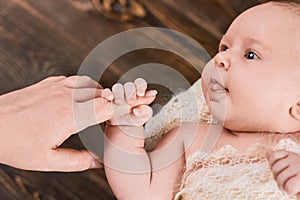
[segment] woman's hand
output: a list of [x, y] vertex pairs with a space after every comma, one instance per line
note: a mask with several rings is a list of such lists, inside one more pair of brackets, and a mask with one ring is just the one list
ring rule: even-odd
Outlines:
[[108, 88], [104, 90], [98, 83], [85, 76], [75, 76], [69, 77], [59, 76], [57, 77], [51, 77], [26, 88], [19, 90], [0, 96], [0, 162], [14, 167], [29, 170], [52, 171], [80, 171], [92, 168], [98, 168], [102, 166], [96, 158], [89, 152], [85, 150], [79, 150], [59, 148], [62, 143], [73, 134], [88, 127], [107, 120], [112, 117], [112, 112], [111, 101], [114, 97]]

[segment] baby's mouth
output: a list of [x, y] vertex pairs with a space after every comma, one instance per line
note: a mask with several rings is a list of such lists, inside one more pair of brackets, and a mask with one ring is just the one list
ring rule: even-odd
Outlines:
[[227, 88], [220, 83], [220, 82], [213, 78], [210, 78], [209, 89], [214, 92], [223, 93], [227, 93], [229, 92], [228, 88]]

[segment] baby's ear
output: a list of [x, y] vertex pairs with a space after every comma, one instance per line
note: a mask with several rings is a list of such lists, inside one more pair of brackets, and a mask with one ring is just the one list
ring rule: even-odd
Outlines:
[[290, 115], [295, 119], [300, 121], [300, 100], [296, 103], [298, 104], [293, 105], [290, 109]]

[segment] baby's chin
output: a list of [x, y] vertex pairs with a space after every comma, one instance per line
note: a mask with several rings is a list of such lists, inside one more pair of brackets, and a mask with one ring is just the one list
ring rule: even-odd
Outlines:
[[277, 125], [275, 123], [268, 125], [267, 124], [268, 122], [265, 123], [245, 122], [238, 120], [233, 120], [225, 119], [225, 121], [218, 121], [218, 119], [217, 118], [218, 124], [219, 124], [223, 126], [223, 128], [227, 129], [233, 132], [255, 133], [299, 133], [300, 131], [300, 127], [296, 125], [295, 127], [292, 123], [288, 123]]

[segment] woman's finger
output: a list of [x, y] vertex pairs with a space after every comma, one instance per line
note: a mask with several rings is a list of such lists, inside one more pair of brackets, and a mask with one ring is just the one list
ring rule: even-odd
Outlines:
[[68, 138], [71, 135], [80, 131], [88, 127], [101, 123], [110, 119], [113, 117], [113, 103], [103, 98], [95, 98], [81, 103], [75, 102], [73, 105], [73, 115], [75, 128], [71, 127], [75, 130], [70, 133], [65, 133], [69, 135], [64, 135], [64, 138]]
[[60, 75], [62, 76], [52, 76], [48, 77], [41, 81], [39, 82], [42, 83], [56, 82], [66, 79], [66, 76]]
[[141, 105], [148, 105], [150, 104], [155, 100], [157, 92], [156, 90], [149, 90], [151, 91], [147, 91], [145, 95], [146, 96], [141, 97], [137, 97], [137, 99], [133, 102], [132, 102], [130, 106], [133, 107], [135, 107]]
[[105, 98], [107, 100], [112, 101], [114, 98], [114, 96], [111, 90], [107, 88], [103, 90], [102, 91], [101, 97]]
[[72, 88], [92, 88], [103, 89], [103, 87], [97, 82], [91, 78], [87, 76], [71, 76], [63, 80], [65, 85], [66, 86]]
[[97, 158], [95, 157], [89, 152], [85, 150], [80, 150], [61, 148], [60, 148], [53, 150], [53, 153], [48, 157], [49, 159], [48, 163], [49, 163], [48, 169], [43, 170], [46, 171], [61, 171], [66, 172], [79, 171], [83, 171], [88, 169], [97, 168], [102, 168], [103, 166]]
[[84, 102], [92, 99], [101, 97], [106, 99], [107, 100], [113, 100], [113, 96], [114, 97], [112, 93], [109, 89], [105, 89], [87, 88], [81, 88], [77, 89], [73, 89], [73, 99], [77, 102]]

